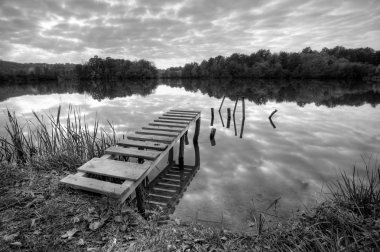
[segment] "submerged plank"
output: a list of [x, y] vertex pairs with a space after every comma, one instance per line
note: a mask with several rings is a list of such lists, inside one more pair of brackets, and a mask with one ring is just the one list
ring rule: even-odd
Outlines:
[[104, 176], [117, 178], [130, 180], [134, 181], [138, 180], [149, 167], [151, 162], [147, 161], [142, 164], [129, 162], [120, 161], [107, 159], [98, 158], [94, 158], [78, 168], [78, 171], [99, 175]]
[[152, 122], [147, 125], [158, 126], [170, 127], [179, 128], [186, 128], [187, 126], [183, 124], [166, 123], [161, 122]]
[[123, 183], [123, 185], [117, 184], [96, 179], [89, 178], [81, 176], [78, 176], [71, 174], [64, 178], [60, 181], [61, 183], [69, 185], [69, 186], [77, 189], [81, 189], [97, 193], [104, 194], [110, 197], [115, 198], [119, 198], [123, 192], [127, 190], [130, 185], [134, 182], [129, 181], [129, 183]]
[[109, 154], [125, 156], [143, 158], [148, 160], [152, 160], [156, 159], [161, 152], [157, 151], [148, 151], [135, 149], [129, 148], [119, 147], [117, 146], [113, 146], [105, 150], [105, 153]]
[[163, 117], [159, 117], [159, 119], [165, 119], [172, 120], [185, 121], [190, 122], [194, 119], [187, 118], [183, 118], [167, 116], [161, 116]]
[[166, 120], [162, 119], [157, 119], [153, 121], [155, 122], [168, 123], [183, 124], [189, 124], [189, 122], [181, 121], [177, 120], [173, 120], [165, 119]]
[[168, 145], [166, 144], [154, 142], [144, 141], [125, 140], [121, 140], [117, 142], [118, 145], [128, 147], [134, 147], [150, 149], [157, 150], [164, 150], [166, 149]]
[[143, 127], [142, 128], [142, 129], [147, 130], [165, 131], [170, 132], [177, 132], [179, 133], [183, 131], [183, 129], [181, 128], [170, 127], [156, 126], [145, 126]]
[[155, 142], [170, 143], [175, 139], [174, 137], [158, 136], [153, 136], [133, 134], [129, 134], [131, 135], [127, 136], [128, 139], [136, 140], [149, 141]]
[[168, 132], [163, 131], [149, 130], [139, 130], [135, 132], [137, 134], [150, 135], [165, 136], [174, 137], [178, 136], [178, 133]]

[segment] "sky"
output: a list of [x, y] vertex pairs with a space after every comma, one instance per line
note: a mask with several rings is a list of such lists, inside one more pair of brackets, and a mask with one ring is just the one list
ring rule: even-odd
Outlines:
[[29, 62], [64, 63], [83, 63], [95, 55], [102, 57], [122, 58], [131, 60], [144, 59], [154, 62], [158, 68], [164, 68], [183, 65], [190, 62], [197, 62], [220, 55], [228, 56], [234, 53], [250, 54], [260, 49], [269, 49], [273, 52], [287, 51], [298, 52], [309, 46], [314, 50], [320, 50], [324, 47], [332, 48], [338, 45], [350, 48], [369, 47], [380, 51], [380, 0], [186, 0], [180, 1], [168, 0], [0, 0], [0, 59], [24, 63]]

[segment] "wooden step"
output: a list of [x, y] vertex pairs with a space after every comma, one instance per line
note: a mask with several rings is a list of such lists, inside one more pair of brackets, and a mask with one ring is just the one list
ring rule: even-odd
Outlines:
[[170, 127], [179, 128], [186, 128], [187, 126], [183, 124], [166, 123], [159, 122], [152, 122], [147, 125], [158, 126]]
[[172, 113], [174, 114], [166, 113], [162, 115], [165, 116], [180, 118], [187, 118], [192, 119], [196, 116], [195, 115], [181, 114]]
[[119, 198], [126, 189], [134, 183], [131, 181], [125, 181], [122, 185], [91, 178], [71, 174], [61, 180], [60, 182], [76, 189], [80, 189], [89, 191], [106, 195], [113, 198]]
[[199, 114], [192, 113], [178, 112], [168, 112], [165, 114], [172, 115], [180, 115], [189, 116], [193, 117], [193, 118], [197, 116]]
[[133, 157], [142, 158], [149, 160], [153, 160], [157, 158], [161, 152], [157, 151], [150, 151], [134, 149], [130, 148], [126, 148], [117, 146], [113, 146], [105, 150], [105, 153], [108, 154], [118, 155], [125, 156]]
[[184, 130], [181, 128], [170, 127], [154, 126], [143, 126], [145, 127], [142, 127], [142, 129], [147, 130], [166, 131], [169, 132], [176, 132], [180, 133]]
[[174, 137], [178, 136], [178, 133], [168, 132], [163, 131], [147, 130], [139, 130], [135, 132], [137, 134], [150, 135], [163, 136]]
[[200, 111], [187, 110], [183, 110], [173, 109], [169, 111], [174, 112], [189, 113], [191, 113], [198, 114], [202, 112]]
[[163, 120], [165, 119], [157, 119], [155, 120], [154, 121], [154, 122], [167, 123], [181, 124], [185, 124], [187, 125], [190, 123], [188, 122], [181, 121], [175, 120], [171, 120], [167, 119]]
[[131, 134], [126, 138], [133, 140], [151, 141], [153, 142], [170, 143], [175, 139], [174, 137], [158, 136], [153, 136], [141, 135], [135, 134]]
[[154, 142], [144, 141], [126, 140], [121, 140], [117, 142], [117, 146], [118, 145], [126, 147], [134, 147], [150, 149], [157, 150], [161, 150], [161, 151], [166, 149], [168, 145], [166, 144]]
[[135, 181], [139, 179], [149, 167], [151, 164], [151, 162], [147, 161], [142, 164], [106, 159], [98, 158], [94, 158], [78, 168], [78, 171], [99, 175]]
[[159, 119], [168, 120], [172, 120], [183, 121], [190, 122], [194, 119], [184, 118], [179, 118], [166, 116], [162, 116], [160, 117], [159, 118]]

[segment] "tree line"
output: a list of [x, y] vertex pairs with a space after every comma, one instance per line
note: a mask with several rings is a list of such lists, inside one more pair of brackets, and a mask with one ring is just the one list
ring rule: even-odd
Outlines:
[[277, 79], [289, 78], [300, 79], [365, 79], [380, 74], [380, 52], [370, 48], [347, 49], [340, 46], [330, 49], [324, 48], [320, 51], [316, 51], [308, 47], [299, 52], [287, 52], [273, 53], [269, 50], [262, 49], [249, 55], [235, 53], [228, 57], [221, 56], [213, 57], [203, 61], [199, 64], [195, 62], [186, 64], [182, 67], [175, 67], [167, 69], [161, 73], [161, 78], [199, 78], [206, 79], [245, 78], [262, 79], [260, 78]]
[[308, 47], [299, 52], [287, 52], [273, 53], [269, 50], [262, 49], [249, 55], [235, 53], [228, 57], [220, 56], [210, 58], [199, 63], [194, 62], [178, 67], [174, 67], [163, 70], [158, 70], [154, 63], [143, 59], [132, 61], [123, 59], [103, 58], [95, 56], [82, 64], [54, 64], [32, 63], [24, 64], [0, 60], [0, 82], [17, 82], [22, 83], [30, 81], [59, 80], [100, 80], [115, 81], [131, 79], [183, 78], [200, 79], [240, 79], [244, 78], [251, 79], [363, 79], [380, 78], [380, 52], [370, 48], [349, 49], [339, 46], [330, 49], [324, 48], [320, 51], [316, 51]]

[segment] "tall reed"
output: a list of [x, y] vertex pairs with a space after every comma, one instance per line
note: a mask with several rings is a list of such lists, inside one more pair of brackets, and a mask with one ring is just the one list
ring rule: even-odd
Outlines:
[[104, 128], [100, 128], [97, 118], [91, 128], [87, 122], [85, 116], [82, 116], [79, 109], [75, 109], [70, 105], [65, 120], [61, 121], [61, 106], [59, 106], [56, 117], [51, 114], [39, 115], [33, 111], [34, 121], [29, 120], [25, 124], [21, 125], [14, 112], [7, 111], [8, 119], [5, 126], [6, 136], [0, 136], [0, 161], [15, 162], [22, 164], [28, 163], [45, 168], [74, 168], [79, 164], [94, 157], [99, 157], [103, 155], [106, 148], [116, 143], [116, 134], [114, 128], [111, 123], [107, 121], [112, 133], [108, 133]]

